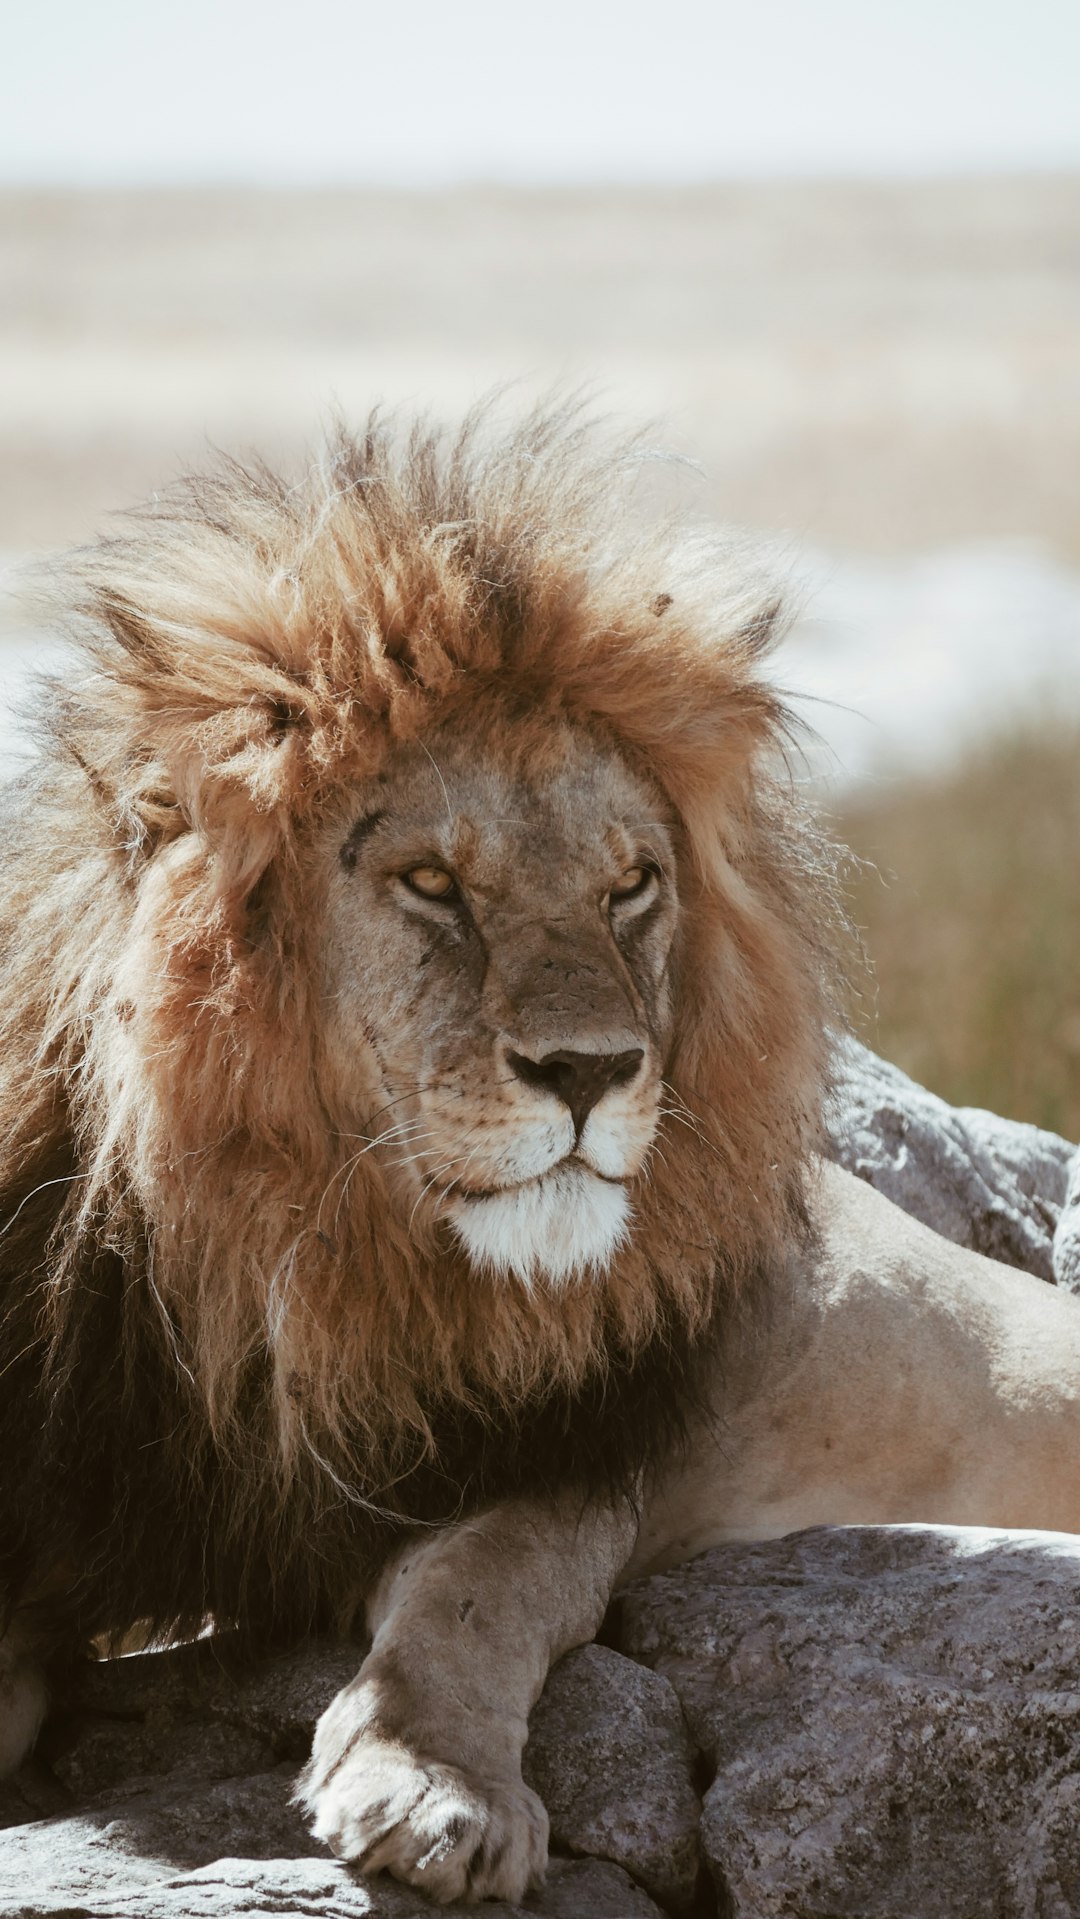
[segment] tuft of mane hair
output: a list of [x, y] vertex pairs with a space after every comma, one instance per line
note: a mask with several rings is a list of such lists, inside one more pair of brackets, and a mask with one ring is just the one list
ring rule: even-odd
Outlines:
[[[817, 1144], [835, 997], [833, 860], [803, 811], [783, 757], [791, 722], [762, 671], [779, 606], [735, 546], [633, 513], [640, 448], [612, 448], [573, 408], [542, 408], [506, 431], [484, 406], [455, 433], [373, 417], [355, 437], [342, 429], [298, 482], [231, 460], [184, 480], [67, 562], [57, 577], [79, 664], [41, 695], [38, 763], [5, 797], [6, 855], [0, 934], [0, 1368], [6, 1379], [0, 1445], [20, 1510], [0, 1514], [0, 1534], [18, 1543], [0, 1573], [11, 1598], [53, 1590], [59, 1560], [83, 1568], [73, 1603], [80, 1631], [120, 1631], [139, 1618], [167, 1633], [213, 1612], [259, 1630], [301, 1628], [348, 1616], [359, 1582], [404, 1524], [447, 1518], [511, 1491], [628, 1486], [675, 1440], [704, 1368], [804, 1233], [803, 1170]], [[468, 1270], [461, 1254], [414, 1244], [392, 1210], [373, 1154], [357, 1160], [329, 1234], [319, 1207], [343, 1160], [325, 1096], [308, 853], [322, 821], [396, 746], [468, 718], [488, 694], [513, 702], [533, 730], [555, 715], [576, 717], [663, 786], [685, 837], [684, 946], [664, 1145], [634, 1201], [638, 1226], [601, 1283], [563, 1291], [513, 1287]]]

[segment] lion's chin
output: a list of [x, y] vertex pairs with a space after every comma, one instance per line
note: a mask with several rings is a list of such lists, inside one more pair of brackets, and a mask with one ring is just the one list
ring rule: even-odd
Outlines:
[[503, 1192], [453, 1199], [447, 1217], [473, 1265], [482, 1272], [532, 1285], [558, 1286], [600, 1275], [626, 1238], [632, 1210], [624, 1186], [590, 1172], [583, 1164], [562, 1164], [534, 1180]]

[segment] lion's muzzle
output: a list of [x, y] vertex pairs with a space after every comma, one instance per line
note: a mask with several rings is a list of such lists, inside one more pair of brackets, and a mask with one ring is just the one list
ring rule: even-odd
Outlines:
[[637, 1075], [645, 1056], [643, 1047], [635, 1047], [618, 1052], [580, 1051], [560, 1047], [535, 1060], [510, 1049], [506, 1057], [513, 1072], [526, 1084], [553, 1092], [569, 1109], [574, 1125], [576, 1138], [580, 1138], [587, 1119], [593, 1108], [609, 1088], [629, 1084]]
[[537, 1179], [502, 1191], [452, 1196], [445, 1214], [475, 1268], [526, 1284], [560, 1285], [601, 1275], [627, 1236], [633, 1214], [624, 1184], [597, 1174], [576, 1158], [565, 1160]]

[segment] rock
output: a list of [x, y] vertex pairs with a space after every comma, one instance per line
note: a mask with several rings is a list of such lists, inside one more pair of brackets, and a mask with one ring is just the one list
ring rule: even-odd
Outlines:
[[693, 1781], [695, 1759], [676, 1694], [667, 1681], [604, 1646], [593, 1645], [569, 1654], [553, 1671], [531, 1718], [524, 1777], [547, 1804], [555, 1847], [619, 1863], [664, 1906], [681, 1913], [694, 1902], [700, 1863], [699, 1823], [701, 1806]]
[[[226, 1637], [99, 1664], [86, 1671], [76, 1708], [54, 1739], [51, 1772], [36, 1762], [8, 1788], [10, 1822], [0, 1834], [0, 1914], [6, 1919], [130, 1914], [137, 1919], [187, 1919], [189, 1915], [306, 1914], [311, 1919], [419, 1919], [433, 1910], [426, 1900], [386, 1879], [365, 1880], [327, 1856], [290, 1802], [297, 1762], [307, 1754], [315, 1721], [339, 1687], [354, 1675], [362, 1650], [350, 1645], [309, 1646], [248, 1668]], [[548, 1778], [563, 1768], [582, 1798], [578, 1809], [566, 1804], [565, 1845], [602, 1854], [616, 1863], [553, 1861], [549, 1885], [527, 1908], [550, 1919], [656, 1919], [658, 1907], [617, 1865], [622, 1858], [643, 1881], [648, 1874], [686, 1904], [696, 1875], [698, 1805], [690, 1780], [692, 1757], [679, 1703], [667, 1683], [604, 1648], [578, 1653], [586, 1702], [573, 1712], [574, 1674], [556, 1678], [553, 1703], [529, 1750]], [[647, 1768], [631, 1791], [622, 1765]], [[484, 1909], [496, 1915], [526, 1910], [497, 1904]], [[587, 1724], [592, 1705], [601, 1717], [599, 1729]], [[649, 1740], [664, 1742], [664, 1751], [648, 1752]]]
[[1070, 1174], [1065, 1197], [1053, 1242], [1053, 1265], [1057, 1282], [1074, 1292], [1080, 1293], [1080, 1152], [1071, 1163]]
[[705, 1800], [702, 1842], [734, 1919], [820, 1919], [823, 1914], [887, 1919], [1068, 1919], [1080, 1910], [1080, 1697], [1076, 1674], [1076, 1623], [1080, 1613], [1080, 1537], [1055, 1534], [991, 1533], [972, 1528], [822, 1528], [759, 1546], [723, 1548], [630, 1590], [620, 1604], [620, 1643], [673, 1682], [693, 1736], [717, 1769]]
[[844, 1041], [836, 1056], [837, 1082], [829, 1120], [833, 1150], [839, 1162], [941, 1235], [983, 1254], [1080, 1292], [1080, 1155], [1076, 1147], [1041, 1129], [973, 1108], [953, 1108], [854, 1041]]
[[[703, 1814], [704, 1847], [722, 1906], [748, 1919], [817, 1919], [841, 1914], [873, 1919], [1061, 1919], [1080, 1911], [1080, 1692], [1072, 1691], [1080, 1580], [1080, 1538], [915, 1528], [851, 1528], [719, 1551], [638, 1586], [620, 1602], [621, 1652], [597, 1645], [571, 1654], [553, 1673], [532, 1718], [526, 1774], [550, 1807], [554, 1847], [586, 1857], [553, 1861], [547, 1889], [525, 1907], [487, 1906], [492, 1918], [655, 1919], [659, 1911], [704, 1913], [695, 1778], [701, 1752], [716, 1771]], [[360, 1646], [312, 1645], [248, 1668], [227, 1636], [91, 1668], [73, 1714], [46, 1733], [41, 1756], [0, 1789], [0, 1917], [30, 1919], [261, 1919], [419, 1919], [433, 1908], [389, 1879], [360, 1879], [310, 1838], [289, 1799], [319, 1713], [358, 1667]], [[1080, 1153], [1052, 1135], [972, 1110], [953, 1110], [858, 1045], [843, 1050], [831, 1123], [840, 1161], [946, 1236], [1080, 1292]]]
[[303, 1645], [289, 1653], [250, 1664], [227, 1634], [170, 1649], [92, 1665], [84, 1671], [72, 1724], [70, 1749], [54, 1760], [53, 1771], [77, 1798], [128, 1778], [189, 1770], [203, 1778], [236, 1776], [288, 1759], [299, 1763], [309, 1754], [315, 1723], [340, 1688], [355, 1676], [366, 1648], [354, 1643]]
[[251, 1776], [201, 1783], [191, 1775], [114, 1787], [77, 1811], [0, 1832], [0, 1912], [111, 1911], [167, 1882], [181, 1881], [225, 1858], [254, 1867], [260, 1862], [326, 1861], [326, 1849], [308, 1835], [296, 1810], [288, 1804], [296, 1769], [286, 1764]]
[[[382, 1877], [366, 1881], [332, 1858], [259, 1860], [225, 1857], [195, 1871], [127, 1882], [117, 1873], [55, 1895], [38, 1883], [0, 1885], [4, 1919], [239, 1919], [375, 1919], [431, 1919], [434, 1912], [477, 1915], [477, 1907], [434, 1907], [420, 1894]], [[552, 1861], [546, 1887], [524, 1905], [484, 1904], [485, 1919], [663, 1919], [657, 1906], [616, 1867], [592, 1861]]]
[[[660, 1908], [618, 1867], [596, 1861], [573, 1862], [553, 1860], [549, 1866], [548, 1881], [542, 1894], [530, 1898], [527, 1908], [492, 1907], [483, 1909], [484, 1919], [488, 1912], [500, 1912], [539, 1915], [541, 1919], [662, 1919]], [[469, 1908], [470, 1913], [476, 1918], [476, 1908]]]

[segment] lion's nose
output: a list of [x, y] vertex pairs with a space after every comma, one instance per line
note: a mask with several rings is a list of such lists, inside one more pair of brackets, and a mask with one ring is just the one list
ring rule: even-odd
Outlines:
[[508, 1055], [508, 1062], [515, 1074], [527, 1084], [553, 1092], [569, 1107], [578, 1136], [591, 1110], [610, 1087], [626, 1084], [636, 1076], [644, 1057], [644, 1050], [639, 1047], [615, 1053], [582, 1052], [566, 1049], [555, 1050], [536, 1060], [512, 1051]]

